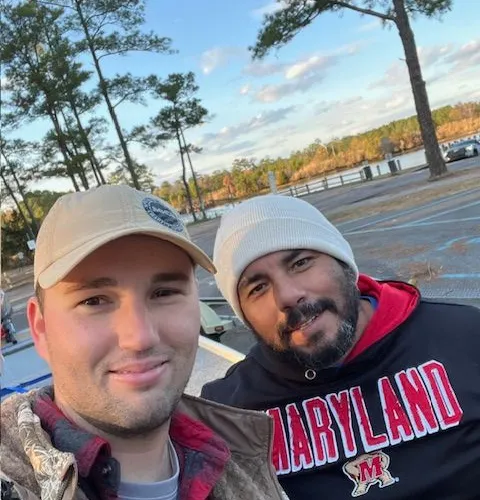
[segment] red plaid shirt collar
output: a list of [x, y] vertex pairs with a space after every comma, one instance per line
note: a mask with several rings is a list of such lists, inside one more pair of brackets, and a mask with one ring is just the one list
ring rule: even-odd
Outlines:
[[[107, 441], [80, 428], [68, 419], [55, 404], [48, 393], [44, 393], [36, 400], [34, 411], [39, 417], [43, 427], [49, 434], [55, 447], [61, 451], [73, 453], [76, 459], [79, 473], [79, 485], [90, 500], [117, 500], [117, 493], [120, 482], [120, 465], [111, 455], [111, 447]], [[199, 421], [177, 412], [172, 417], [170, 428], [170, 437], [175, 447], [180, 462], [179, 500], [203, 500], [207, 499], [230, 458], [230, 452], [224, 440], [217, 435], [208, 427]]]

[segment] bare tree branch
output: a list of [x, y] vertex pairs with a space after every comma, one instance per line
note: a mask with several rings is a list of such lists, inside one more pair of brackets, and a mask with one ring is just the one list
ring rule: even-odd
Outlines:
[[114, 109], [118, 107], [117, 106], [121, 105], [120, 104], [126, 100], [131, 96], [136, 94], [136, 90], [135, 92], [131, 92], [124, 95], [120, 100], [116, 102], [113, 106]]
[[337, 6], [342, 7], [364, 14], [369, 15], [380, 18], [386, 21], [396, 22], [396, 18], [393, 16], [366, 8], [362, 8], [343, 1], [334, 1]]
[[105, 13], [103, 18], [101, 22], [98, 25], [97, 29], [93, 32], [91, 36], [92, 40], [94, 40], [98, 34], [102, 29], [103, 28], [109, 24], [110, 23], [105, 23], [105, 20], [107, 16], [107, 13]]
[[124, 48], [126, 49], [121, 49], [116, 51], [110, 52], [106, 52], [98, 56], [98, 60], [100, 60], [104, 58], [109, 56], [123, 54], [129, 52], [138, 51], [142, 51], [142, 49], [136, 49]]
[[110, 10], [106, 10], [106, 11], [95, 13], [93, 13], [85, 19], [86, 23], [90, 23], [91, 20], [95, 18], [103, 16], [103, 18], [99, 25], [102, 26], [104, 21], [108, 14], [112, 13], [114, 11]]

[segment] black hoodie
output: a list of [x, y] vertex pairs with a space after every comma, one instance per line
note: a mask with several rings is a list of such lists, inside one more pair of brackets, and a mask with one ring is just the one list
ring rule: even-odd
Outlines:
[[223, 379], [206, 384], [202, 391], [202, 397], [232, 406], [265, 411], [274, 419], [274, 445], [272, 459], [282, 485], [291, 500], [316, 499], [342, 499], [366, 495], [365, 499], [459, 499], [480, 498], [480, 310], [472, 307], [423, 301], [414, 287], [403, 283], [379, 283], [363, 275], [358, 280], [361, 293], [378, 299], [378, 306], [361, 338], [342, 365], [315, 373], [299, 365], [287, 364], [272, 350], [261, 344], [255, 345], [245, 359], [231, 368]]

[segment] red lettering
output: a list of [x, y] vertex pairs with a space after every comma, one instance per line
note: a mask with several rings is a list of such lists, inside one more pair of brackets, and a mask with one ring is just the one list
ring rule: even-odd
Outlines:
[[434, 403], [434, 408], [441, 427], [444, 430], [458, 425], [462, 418], [463, 412], [449, 379], [445, 367], [439, 362], [435, 361], [431, 361], [419, 366], [420, 371], [429, 391], [431, 397]]
[[359, 481], [362, 483], [370, 483], [376, 479], [382, 476], [383, 472], [383, 468], [381, 458], [379, 454], [368, 459], [363, 461], [358, 464], [359, 476]]
[[360, 387], [356, 386], [350, 389], [350, 393], [353, 405], [359, 426], [361, 436], [365, 451], [369, 452], [380, 449], [388, 445], [389, 441], [387, 435], [383, 433], [378, 435], [374, 435], [372, 427]]
[[308, 469], [313, 467], [314, 463], [312, 451], [310, 443], [306, 433], [304, 425], [297, 407], [293, 403], [286, 406], [286, 410], [290, 434], [290, 443], [292, 472], [296, 472], [302, 469]]
[[417, 369], [415, 368], [410, 368], [405, 371], [398, 372], [395, 376], [396, 381], [399, 391], [408, 414], [416, 437], [422, 437], [428, 434], [438, 432], [439, 426], [427, 390]]
[[414, 434], [407, 416], [399, 401], [389, 380], [386, 376], [378, 380], [378, 385], [381, 402], [387, 429], [391, 444], [397, 444], [402, 441], [408, 441], [414, 438]]
[[348, 458], [355, 456], [357, 453], [357, 448], [354, 435], [352, 422], [349, 393], [347, 389], [337, 394], [333, 393], [326, 396], [326, 399], [330, 407], [330, 409], [340, 429], [345, 456]]
[[316, 466], [337, 461], [339, 457], [335, 434], [331, 427], [332, 422], [326, 402], [319, 397], [303, 401], [303, 405], [312, 439]]
[[290, 460], [288, 451], [286, 434], [285, 429], [279, 408], [273, 408], [266, 411], [266, 412], [273, 420], [274, 427], [273, 430], [273, 439], [272, 462], [278, 474], [285, 474], [290, 472]]

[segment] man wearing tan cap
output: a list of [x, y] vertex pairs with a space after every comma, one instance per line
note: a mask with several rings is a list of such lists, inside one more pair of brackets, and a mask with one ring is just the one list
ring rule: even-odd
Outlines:
[[62, 196], [48, 214], [38, 235], [34, 267], [36, 297], [30, 300], [27, 309], [30, 330], [38, 352], [50, 365], [53, 376], [53, 387], [8, 397], [1, 405], [0, 479], [5, 497], [28, 499], [195, 499], [280, 499], [283, 495], [270, 465], [271, 420], [261, 413], [231, 408], [182, 394], [194, 365], [200, 327], [199, 300], [194, 268], [197, 264], [212, 272], [216, 272], [208, 256], [190, 240], [184, 225], [175, 210], [160, 199], [125, 186], [103, 186], [92, 190]]

